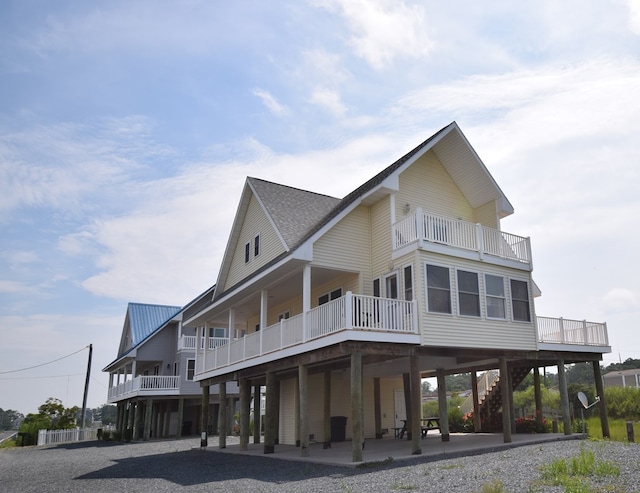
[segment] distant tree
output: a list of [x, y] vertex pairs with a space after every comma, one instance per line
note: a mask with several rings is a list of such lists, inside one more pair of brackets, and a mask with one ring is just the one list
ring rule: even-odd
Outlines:
[[8, 409], [6, 411], [0, 408], [0, 430], [6, 430], [15, 429], [16, 425], [20, 420], [24, 419], [24, 415], [23, 415], [17, 411]]
[[47, 401], [38, 408], [40, 415], [50, 418], [51, 422], [51, 429], [63, 429], [74, 428], [77, 422], [76, 419], [79, 409], [77, 405], [70, 408], [65, 408], [59, 399], [50, 397]]
[[577, 363], [570, 366], [565, 370], [567, 385], [571, 384], [591, 386], [595, 385], [593, 366], [591, 362], [586, 362], [582, 363]]
[[460, 392], [471, 389], [471, 378], [469, 373], [464, 373], [460, 374], [449, 375], [445, 376], [445, 380], [446, 390], [450, 392]]
[[423, 381], [422, 382], [422, 395], [431, 393], [432, 389], [432, 387], [429, 381], [425, 380]]
[[92, 413], [93, 415], [93, 421], [101, 421], [103, 425], [115, 425], [116, 421], [117, 413], [117, 406], [108, 404], [104, 404], [97, 408], [93, 409]]
[[611, 371], [618, 371], [632, 369], [640, 369], [640, 359], [635, 359], [629, 358], [621, 363], [613, 363], [604, 368], [603, 373], [607, 373]]

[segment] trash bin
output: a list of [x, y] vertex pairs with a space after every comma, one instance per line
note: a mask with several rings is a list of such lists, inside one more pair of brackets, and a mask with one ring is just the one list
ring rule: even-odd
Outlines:
[[346, 433], [346, 427], [347, 417], [343, 416], [331, 416], [331, 442], [336, 442], [345, 441]]

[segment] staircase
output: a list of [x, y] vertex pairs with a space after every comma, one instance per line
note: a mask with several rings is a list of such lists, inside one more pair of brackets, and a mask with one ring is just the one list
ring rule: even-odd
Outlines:
[[[491, 370], [478, 377], [477, 383], [478, 387], [479, 407], [479, 411], [483, 432], [490, 432], [501, 431], [502, 428], [498, 419], [498, 413], [502, 406], [502, 393], [499, 372], [496, 370]], [[530, 372], [533, 367], [526, 366], [522, 367], [514, 367], [510, 368], [512, 375], [512, 391], [516, 388]], [[461, 407], [463, 413], [473, 412], [473, 398], [471, 394]]]

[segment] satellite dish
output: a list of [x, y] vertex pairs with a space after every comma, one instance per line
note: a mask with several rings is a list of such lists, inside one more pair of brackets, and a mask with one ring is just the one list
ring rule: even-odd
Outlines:
[[586, 410], [589, 407], [588, 400], [587, 396], [582, 392], [579, 392], [577, 395], [578, 399], [581, 403]]

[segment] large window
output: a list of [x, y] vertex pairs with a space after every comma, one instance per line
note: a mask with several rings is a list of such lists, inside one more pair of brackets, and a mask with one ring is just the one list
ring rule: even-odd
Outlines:
[[341, 297], [342, 295], [342, 288], [338, 288], [338, 289], [331, 291], [332, 292], [326, 294], [319, 297], [318, 301], [318, 305], [322, 305]]
[[451, 313], [450, 279], [448, 268], [432, 265], [426, 265], [427, 279], [427, 290], [428, 310], [431, 312], [446, 313]]
[[478, 277], [477, 273], [460, 270], [457, 272], [458, 284], [459, 308], [460, 315], [480, 317], [480, 303], [479, 296]]
[[485, 288], [486, 294], [487, 316], [489, 318], [505, 319], [505, 301], [504, 278], [500, 276], [485, 274]]
[[513, 319], [517, 321], [523, 321], [530, 322], [531, 320], [529, 302], [528, 282], [524, 281], [512, 280], [510, 281], [511, 287], [511, 293], [513, 312]]
[[187, 366], [186, 379], [191, 381], [194, 379], [195, 369], [195, 359], [188, 359], [187, 362]]

